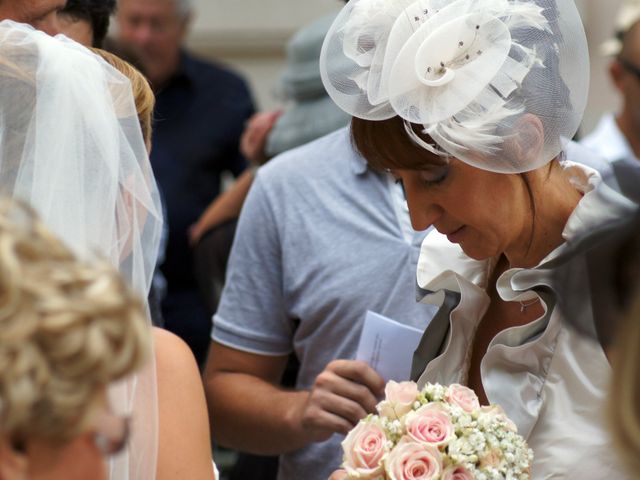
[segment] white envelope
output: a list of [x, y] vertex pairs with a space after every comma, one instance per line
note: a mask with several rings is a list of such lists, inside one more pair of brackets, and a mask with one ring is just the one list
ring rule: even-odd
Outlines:
[[373, 312], [367, 311], [357, 350], [356, 359], [367, 363], [382, 376], [386, 383], [390, 380], [403, 381], [410, 379], [411, 367], [413, 354], [421, 339], [423, 331], [417, 328], [403, 324]]

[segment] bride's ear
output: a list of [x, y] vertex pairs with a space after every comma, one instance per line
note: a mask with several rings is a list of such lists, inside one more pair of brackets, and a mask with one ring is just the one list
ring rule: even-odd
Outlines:
[[515, 133], [513, 141], [517, 157], [521, 165], [533, 165], [538, 164], [538, 157], [542, 154], [544, 146], [544, 129], [541, 120], [535, 115], [527, 113], [517, 120], [514, 129]]
[[0, 480], [28, 480], [27, 474], [28, 466], [27, 458], [25, 454], [17, 449], [6, 438], [0, 437]]

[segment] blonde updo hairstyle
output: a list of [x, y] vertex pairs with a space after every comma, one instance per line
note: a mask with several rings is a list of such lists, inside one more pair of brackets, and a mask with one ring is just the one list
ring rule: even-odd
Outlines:
[[107, 385], [134, 372], [147, 360], [150, 352], [150, 333], [142, 303], [110, 264], [105, 261], [80, 261], [61, 241], [48, 231], [32, 210], [25, 205], [4, 200], [0, 204], [0, 431], [3, 437], [17, 444], [34, 438], [54, 442], [65, 442], [88, 430], [94, 411], [104, 405]]

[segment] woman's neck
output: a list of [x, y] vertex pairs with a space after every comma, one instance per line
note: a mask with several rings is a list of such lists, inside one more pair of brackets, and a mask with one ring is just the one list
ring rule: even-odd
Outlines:
[[536, 266], [550, 253], [564, 242], [562, 235], [569, 218], [583, 195], [569, 182], [558, 163], [554, 161], [550, 166], [527, 173], [535, 208], [532, 212], [533, 219], [513, 247], [508, 249], [504, 252], [510, 267], [530, 268]]

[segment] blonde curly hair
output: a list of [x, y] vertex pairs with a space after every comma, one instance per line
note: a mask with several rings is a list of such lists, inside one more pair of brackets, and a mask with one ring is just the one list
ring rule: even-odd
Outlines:
[[0, 201], [0, 431], [2, 435], [16, 441], [38, 438], [53, 441], [66, 441], [87, 430], [92, 412], [100, 398], [104, 398], [107, 384], [131, 374], [146, 361], [150, 352], [150, 333], [142, 303], [108, 262], [100, 261], [79, 261], [62, 242], [47, 230], [31, 208], [16, 202]]

